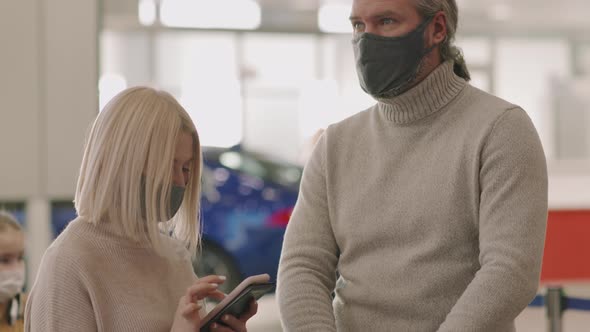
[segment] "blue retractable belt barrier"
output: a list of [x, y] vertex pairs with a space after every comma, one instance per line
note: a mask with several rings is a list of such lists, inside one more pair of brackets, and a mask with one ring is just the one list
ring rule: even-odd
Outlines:
[[544, 296], [541, 295], [537, 295], [532, 301], [529, 305], [529, 306], [534, 307], [543, 307], [545, 304]]
[[565, 309], [582, 310], [586, 311], [590, 311], [590, 301], [589, 299], [585, 299], [573, 298], [565, 297]]
[[[565, 310], [569, 309], [573, 310], [577, 310], [590, 311], [590, 299], [571, 298], [571, 297], [564, 296], [561, 300], [565, 302], [563, 308]], [[533, 307], [541, 307], [545, 306], [545, 296], [541, 295], [537, 295], [528, 306]]]

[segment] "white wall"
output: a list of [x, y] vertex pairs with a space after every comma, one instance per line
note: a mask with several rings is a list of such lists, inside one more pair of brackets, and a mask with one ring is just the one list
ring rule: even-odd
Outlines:
[[58, 199], [72, 199], [86, 131], [97, 111], [97, 86], [98, 0], [51, 0], [21, 0], [17, 1], [0, 1], [0, 126], [0, 201], [27, 201], [27, 244], [30, 283], [36, 273], [40, 258], [51, 240], [50, 221], [50, 201]]
[[590, 161], [586, 160], [548, 160], [549, 178], [549, 208], [555, 210], [577, 210], [581, 209], [586, 210], [590, 209]]
[[41, 1], [52, 4], [43, 9], [45, 16], [43, 40], [45, 51], [42, 58], [43, 82], [43, 96], [46, 118], [47, 178], [47, 193], [50, 198], [72, 199], [82, 155], [85, 135], [92, 121], [98, 112], [97, 106], [98, 98], [97, 78], [98, 72], [98, 0], [59, 0]]
[[37, 19], [38, 6], [37, 1], [0, 1], [0, 43], [2, 49], [0, 55], [0, 200], [17, 199], [24, 199], [35, 194], [40, 191], [40, 166], [41, 158], [39, 148], [39, 78], [38, 63], [40, 43], [38, 35], [39, 29]]

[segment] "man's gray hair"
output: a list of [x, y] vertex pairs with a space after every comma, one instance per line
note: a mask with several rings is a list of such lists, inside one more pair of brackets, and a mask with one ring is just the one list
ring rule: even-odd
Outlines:
[[458, 8], [455, 0], [414, 0], [418, 12], [425, 18], [434, 16], [437, 12], [441, 11], [445, 14], [447, 23], [447, 35], [440, 48], [441, 57], [443, 61], [452, 60], [454, 61], [454, 70], [457, 75], [467, 80], [470, 80], [470, 76], [462, 51], [454, 45], [455, 36], [458, 24]]

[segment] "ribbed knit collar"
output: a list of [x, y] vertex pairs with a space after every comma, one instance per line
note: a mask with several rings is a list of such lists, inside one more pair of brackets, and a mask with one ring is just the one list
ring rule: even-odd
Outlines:
[[457, 96], [467, 83], [465, 80], [455, 74], [453, 70], [454, 61], [447, 61], [438, 66], [430, 75], [417, 85], [401, 95], [391, 98], [378, 98], [378, 105], [379, 111], [384, 112], [386, 119], [397, 124], [407, 124], [424, 118], [436, 112], [441, 109]]

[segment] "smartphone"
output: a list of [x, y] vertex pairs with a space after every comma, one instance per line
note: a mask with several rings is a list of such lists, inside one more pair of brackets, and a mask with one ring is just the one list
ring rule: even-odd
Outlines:
[[221, 321], [221, 317], [226, 314], [232, 315], [239, 318], [239, 316], [247, 311], [251, 300], [253, 299], [257, 300], [267, 293], [273, 290], [276, 284], [268, 281], [270, 278], [268, 274], [263, 274], [249, 277], [242, 282], [204, 317], [202, 321], [200, 331], [203, 332], [209, 332], [212, 324], [216, 322], [223, 324]]

